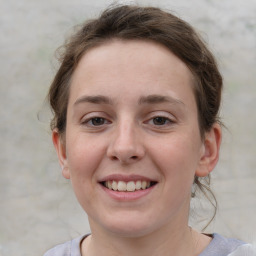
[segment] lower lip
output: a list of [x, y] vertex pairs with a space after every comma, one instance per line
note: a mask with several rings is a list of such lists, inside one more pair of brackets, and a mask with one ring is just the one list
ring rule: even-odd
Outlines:
[[101, 185], [100, 185], [104, 191], [105, 192], [112, 198], [119, 201], [132, 201], [137, 200], [147, 195], [154, 189], [156, 185], [155, 185], [144, 190], [137, 190], [133, 192], [122, 192], [111, 190]]

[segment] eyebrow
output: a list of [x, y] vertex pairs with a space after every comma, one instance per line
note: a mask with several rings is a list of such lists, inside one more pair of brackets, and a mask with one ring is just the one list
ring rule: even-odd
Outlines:
[[139, 104], [153, 104], [166, 103], [179, 104], [186, 105], [180, 100], [169, 96], [157, 95], [149, 95], [145, 97], [141, 97], [139, 100]]
[[112, 100], [109, 98], [105, 96], [99, 95], [95, 95], [97, 96], [83, 96], [75, 101], [74, 105], [77, 105], [81, 103], [86, 103], [103, 104], [113, 104]]
[[[152, 95], [144, 96], [140, 97], [140, 98], [138, 102], [139, 105], [146, 104], [153, 104], [168, 103], [185, 105], [181, 100], [173, 98], [173, 97], [154, 94]], [[101, 95], [96, 95], [94, 96], [83, 96], [75, 101], [74, 105], [77, 105], [81, 103], [85, 103], [102, 104], [108, 104], [113, 105], [113, 100], [108, 97]]]

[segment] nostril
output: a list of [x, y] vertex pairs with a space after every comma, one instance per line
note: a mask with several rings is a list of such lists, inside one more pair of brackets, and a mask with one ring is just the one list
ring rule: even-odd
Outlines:
[[116, 156], [112, 156], [109, 158], [113, 161], [117, 161], [117, 160], [123, 163], [126, 163], [127, 161], [127, 163], [131, 161], [132, 160], [137, 160], [140, 158], [137, 156], [133, 156], [126, 158], [128, 159], [124, 159], [121, 157]]

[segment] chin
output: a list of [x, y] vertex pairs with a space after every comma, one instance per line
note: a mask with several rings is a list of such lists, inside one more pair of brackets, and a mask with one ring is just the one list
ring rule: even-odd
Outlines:
[[125, 237], [136, 238], [140, 237], [145, 236], [152, 232], [153, 228], [152, 225], [148, 225], [152, 223], [152, 219], [151, 222], [147, 221], [144, 221], [148, 218], [137, 217], [133, 216], [135, 217], [126, 218], [124, 217], [110, 216], [108, 221], [104, 218], [104, 223], [100, 226], [108, 232], [120, 237]]
[[130, 225], [129, 226], [125, 226], [121, 227], [119, 226], [115, 228], [116, 227], [113, 227], [109, 228], [109, 231], [119, 237], [133, 238], [137, 238], [146, 236], [150, 234], [151, 233], [149, 227], [137, 227], [139, 226], [134, 227]]

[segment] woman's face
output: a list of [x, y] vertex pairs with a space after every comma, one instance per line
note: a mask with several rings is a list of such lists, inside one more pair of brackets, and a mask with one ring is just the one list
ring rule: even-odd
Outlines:
[[83, 57], [73, 75], [70, 92], [67, 115], [67, 123], [65, 136], [62, 140], [57, 132], [53, 132], [53, 138], [63, 170], [64, 177], [70, 178], [76, 195], [81, 205], [88, 215], [92, 230], [99, 230], [129, 236], [136, 236], [145, 235], [169, 226], [177, 226], [187, 225], [191, 188], [195, 174], [205, 177], [212, 168], [205, 161], [209, 153], [208, 146], [201, 140], [198, 123], [197, 108], [193, 90], [193, 78], [191, 73], [184, 63], [164, 47], [153, 42], [139, 41], [121, 41], [115, 40], [89, 50]]

